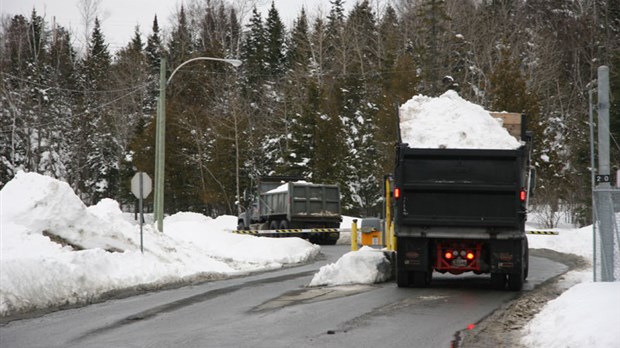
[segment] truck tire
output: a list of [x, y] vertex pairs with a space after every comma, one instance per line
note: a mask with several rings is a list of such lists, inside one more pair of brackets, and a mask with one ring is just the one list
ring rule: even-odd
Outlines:
[[432, 276], [432, 272], [430, 271], [416, 271], [414, 272], [413, 273], [413, 285], [416, 287], [428, 287], [431, 281]]
[[512, 291], [520, 291], [522, 290], [525, 278], [525, 270], [527, 261], [524, 258], [521, 263], [521, 265], [520, 269], [515, 272], [511, 273], [508, 274], [508, 289]]
[[287, 220], [282, 220], [279, 225], [279, 229], [280, 229], [284, 230], [289, 229], [289, 224]]
[[278, 221], [276, 220], [272, 220], [269, 226], [270, 231], [271, 230], [277, 230], [278, 228]]
[[525, 263], [524, 277], [523, 277], [525, 281], [528, 277], [529, 271], [529, 244], [527, 238], [525, 240], [525, 254], [523, 262]]
[[336, 245], [337, 242], [339, 238], [339, 233], [335, 232], [331, 233], [321, 233], [321, 236], [319, 240], [319, 244], [322, 245]]
[[410, 272], [402, 269], [402, 267], [398, 267], [397, 272], [396, 278], [396, 282], [398, 287], [409, 287], [412, 285], [411, 281], [411, 277], [413, 272]]
[[491, 273], [491, 284], [494, 289], [499, 290], [504, 290], [506, 285], [506, 281], [507, 277], [505, 273]]
[[524, 281], [524, 272], [522, 269], [520, 272], [512, 273], [508, 274], [508, 289], [512, 291], [521, 291], [523, 287]]

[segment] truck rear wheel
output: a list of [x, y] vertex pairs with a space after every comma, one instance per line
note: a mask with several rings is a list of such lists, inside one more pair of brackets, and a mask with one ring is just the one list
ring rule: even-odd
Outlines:
[[397, 286], [400, 287], [409, 287], [412, 285], [410, 280], [413, 272], [405, 271], [407, 270], [397, 269], [397, 274], [396, 278]]
[[415, 287], [426, 287], [430, 284], [432, 276], [432, 272], [430, 271], [416, 271], [414, 272], [413, 273], [414, 277], [413, 279], [413, 283]]
[[523, 263], [520, 269], [520, 270], [514, 273], [512, 273], [508, 274], [508, 289], [512, 291], [518, 291], [522, 290], [524, 282], [525, 275]]
[[271, 230], [277, 230], [278, 228], [278, 221], [276, 220], [272, 220], [269, 226], [270, 231]]
[[504, 290], [506, 285], [506, 274], [502, 273], [491, 273], [491, 283], [493, 288], [497, 290]]

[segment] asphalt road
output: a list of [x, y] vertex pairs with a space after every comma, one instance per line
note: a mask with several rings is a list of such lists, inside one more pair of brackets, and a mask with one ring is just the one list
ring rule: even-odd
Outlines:
[[[488, 276], [455, 276], [434, 274], [431, 287], [423, 289], [398, 288], [393, 281], [381, 284], [343, 286], [327, 288], [306, 288], [312, 278], [321, 266], [335, 261], [350, 249], [347, 245], [323, 247], [323, 255], [311, 264], [275, 271], [145, 294], [52, 313], [40, 317], [14, 321], [0, 327], [0, 347], [305, 347], [450, 347], [456, 332], [476, 323], [522, 293], [492, 290]], [[529, 291], [542, 282], [565, 271], [567, 266], [541, 257], [530, 257], [530, 275], [523, 291]]]

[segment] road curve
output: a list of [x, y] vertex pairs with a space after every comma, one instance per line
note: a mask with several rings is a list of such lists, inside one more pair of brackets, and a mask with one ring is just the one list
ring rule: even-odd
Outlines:
[[487, 276], [464, 276], [434, 275], [431, 287], [423, 289], [399, 288], [393, 282], [371, 285], [355, 285], [309, 289], [307, 285], [321, 266], [335, 261], [350, 249], [346, 246], [323, 246], [322, 256], [311, 264], [238, 278], [210, 282], [181, 288], [150, 293], [47, 314], [41, 317], [14, 321], [0, 327], [0, 347], [248, 347], [363, 347], [380, 345], [394, 347], [450, 347], [455, 333], [480, 321], [502, 306], [548, 279], [564, 272], [567, 266], [541, 257], [531, 257], [529, 278], [522, 293], [492, 290]]

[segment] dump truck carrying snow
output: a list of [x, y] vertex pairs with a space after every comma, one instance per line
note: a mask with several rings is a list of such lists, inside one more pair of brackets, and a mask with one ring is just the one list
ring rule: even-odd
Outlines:
[[528, 195], [531, 191], [530, 150], [530, 138], [526, 132], [523, 117], [518, 114], [496, 113], [492, 115], [481, 107], [464, 100], [452, 90], [437, 98], [415, 96], [400, 108], [401, 143], [397, 148], [394, 177], [396, 205], [394, 225], [397, 242], [397, 285], [402, 286], [428, 286], [434, 272], [460, 274], [466, 272], [491, 274], [491, 282], [498, 288], [521, 289], [528, 272], [528, 250], [525, 229]]

